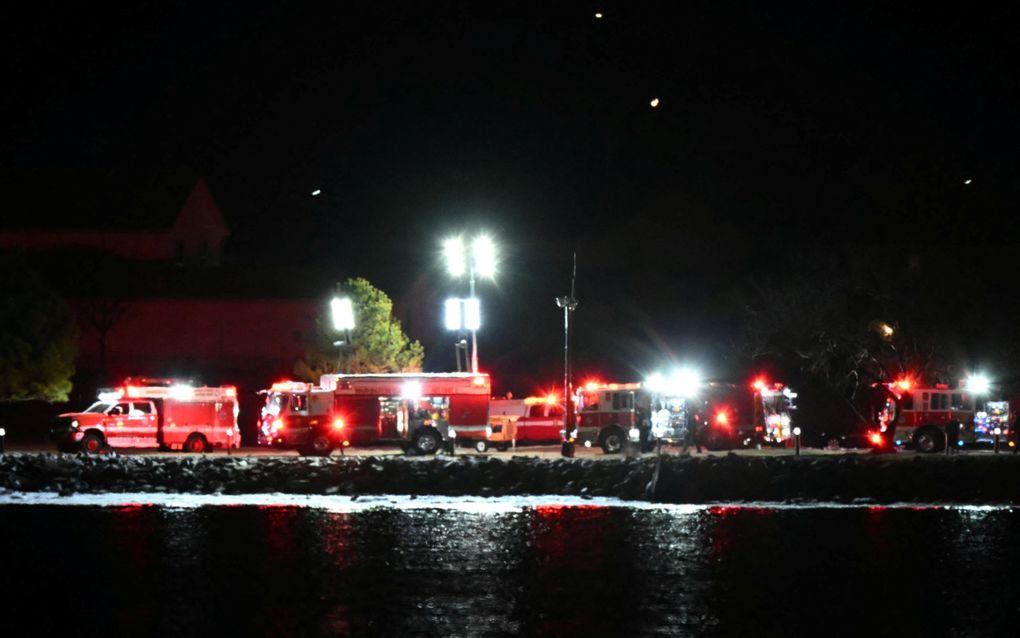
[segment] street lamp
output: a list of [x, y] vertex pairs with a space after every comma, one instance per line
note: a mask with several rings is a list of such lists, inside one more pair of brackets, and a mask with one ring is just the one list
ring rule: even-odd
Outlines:
[[[492, 241], [488, 236], [482, 235], [472, 241], [468, 251], [461, 237], [448, 238], [444, 243], [444, 253], [449, 274], [457, 279], [467, 273], [469, 280], [469, 298], [463, 302], [464, 328], [471, 331], [472, 344], [471, 369], [473, 373], [478, 373], [478, 360], [476, 332], [480, 324], [480, 306], [475, 294], [475, 276], [491, 279], [495, 277], [496, 261], [496, 250]], [[449, 301], [447, 301], [447, 314], [449, 318]]]
[[571, 387], [571, 375], [569, 351], [570, 336], [569, 323], [570, 314], [576, 309], [579, 303], [575, 296], [576, 266], [576, 252], [573, 256], [573, 268], [570, 295], [556, 298], [556, 306], [564, 310], [564, 401], [565, 405], [564, 420], [564, 438], [561, 445], [561, 457], [574, 457], [575, 445], [574, 433], [577, 427], [574, 416], [574, 405]]
[[340, 371], [342, 349], [343, 345], [351, 343], [350, 331], [354, 329], [355, 325], [352, 301], [347, 297], [334, 297], [330, 303], [333, 325], [334, 329], [345, 337], [332, 343], [338, 348], [338, 355], [336, 369], [338, 374]]
[[[465, 299], [451, 298], [445, 301], [445, 325], [448, 330], [455, 331], [469, 330], [476, 331], [480, 326], [480, 305], [476, 298]], [[461, 371], [460, 357], [459, 352], [462, 347], [466, 350], [466, 341], [460, 338], [455, 345], [455, 353], [457, 357], [457, 364], [458, 372]], [[465, 352], [465, 367], [467, 366], [466, 351]]]

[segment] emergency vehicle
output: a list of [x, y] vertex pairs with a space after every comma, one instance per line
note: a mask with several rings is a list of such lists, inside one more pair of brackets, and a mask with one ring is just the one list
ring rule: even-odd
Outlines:
[[302, 454], [327, 455], [339, 446], [393, 444], [424, 454], [434, 454], [445, 444], [453, 445], [457, 440], [485, 440], [489, 421], [489, 397], [491, 385], [488, 375], [465, 373], [395, 373], [391, 374], [338, 374], [322, 375], [319, 386], [289, 381], [276, 384], [267, 391], [258, 440], [261, 445], [298, 450]]
[[745, 445], [752, 444], [778, 445], [789, 446], [793, 441], [793, 412], [796, 408], [795, 401], [797, 394], [783, 384], [777, 382], [770, 384], [760, 376], [753, 383], [753, 429], [745, 432]]
[[555, 394], [542, 397], [533, 396], [522, 399], [491, 399], [490, 404], [490, 427], [487, 440], [478, 440], [474, 446], [478, 452], [485, 452], [490, 444], [503, 451], [517, 445], [559, 444], [562, 440], [564, 431], [565, 408]]
[[[291, 381], [282, 381], [273, 384], [270, 389], [261, 391], [266, 397], [260, 416], [257, 440], [258, 445], [298, 450], [303, 455], [328, 455], [337, 445], [349, 445], [349, 441], [344, 437], [342, 421], [331, 421], [334, 397], [332, 390], [327, 390], [310, 383]], [[330, 425], [336, 430], [331, 432]]]
[[684, 392], [669, 388], [669, 384], [653, 380], [641, 383], [587, 383], [578, 390], [579, 414], [578, 439], [587, 447], [598, 443], [606, 453], [619, 453], [626, 438], [638, 441], [644, 451], [655, 443], [680, 444], [684, 442], [688, 432], [696, 432], [702, 445], [712, 450], [759, 444], [784, 444], [792, 438], [792, 412], [797, 394], [780, 383], [768, 384], [760, 378], [749, 389], [744, 385], [719, 381], [700, 382], [694, 392], [691, 387]]
[[593, 381], [583, 384], [577, 391], [577, 414], [578, 420], [576, 441], [587, 447], [600, 446], [606, 454], [620, 453], [634, 429], [639, 441], [648, 443], [651, 424], [649, 419], [651, 404], [651, 392], [641, 383], [605, 383]]
[[889, 444], [889, 432], [895, 445], [911, 445], [919, 452], [931, 453], [944, 450], [947, 440], [947, 424], [954, 423], [959, 426], [958, 446], [979, 443], [994, 443], [997, 437], [1002, 441], [1010, 440], [1011, 415], [1008, 401], [982, 401], [963, 388], [952, 389], [946, 384], [937, 384], [933, 387], [917, 387], [911, 379], [901, 379], [891, 383], [881, 384], [885, 388], [884, 397], [872, 416], [875, 430], [870, 433], [869, 440], [873, 446], [880, 447]]
[[51, 438], [62, 451], [78, 449], [93, 453], [105, 447], [174, 449], [189, 452], [206, 452], [210, 447], [236, 448], [240, 446], [240, 435], [237, 424], [237, 391], [235, 386], [197, 387], [171, 379], [127, 378], [120, 387], [100, 391], [96, 402], [84, 411], [59, 415], [50, 431]]

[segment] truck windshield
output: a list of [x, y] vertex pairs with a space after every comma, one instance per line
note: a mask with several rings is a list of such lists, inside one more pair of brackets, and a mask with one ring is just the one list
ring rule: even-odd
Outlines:
[[84, 411], [86, 413], [104, 413], [110, 408], [112, 404], [100, 402], [96, 402]]
[[286, 395], [278, 393], [274, 393], [267, 396], [265, 411], [269, 414], [275, 416], [280, 414], [281, 410], [286, 404]]

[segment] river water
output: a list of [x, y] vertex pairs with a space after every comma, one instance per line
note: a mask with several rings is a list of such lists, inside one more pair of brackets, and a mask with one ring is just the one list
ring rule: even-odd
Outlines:
[[329, 499], [293, 501], [283, 497], [225, 501], [154, 500], [152, 495], [137, 498], [0, 500], [0, 542], [5, 635], [392, 635], [396, 636], [523, 635], [890, 635], [1015, 635], [1019, 619], [1020, 517], [1011, 508], [941, 507], [636, 506], [616, 501], [544, 499]]

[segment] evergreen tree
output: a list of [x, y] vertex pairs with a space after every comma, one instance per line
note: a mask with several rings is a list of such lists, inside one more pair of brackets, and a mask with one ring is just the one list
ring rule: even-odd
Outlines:
[[77, 346], [77, 328], [67, 304], [52, 289], [38, 272], [30, 267], [20, 255], [0, 252], [0, 401], [41, 400], [53, 402], [66, 401], [70, 392]]
[[335, 372], [366, 373], [401, 372], [420, 371], [424, 357], [424, 349], [418, 341], [411, 341], [405, 334], [400, 323], [392, 314], [392, 301], [387, 295], [363, 278], [351, 278], [344, 284], [343, 294], [352, 300], [356, 327], [350, 333], [350, 342], [338, 348], [334, 343], [347, 337], [334, 329], [330, 308], [327, 303], [316, 321], [316, 329], [306, 343], [306, 357], [295, 364], [296, 376], [316, 383], [322, 374]]

